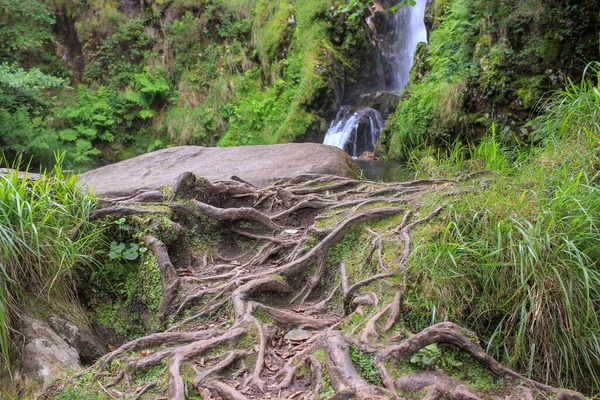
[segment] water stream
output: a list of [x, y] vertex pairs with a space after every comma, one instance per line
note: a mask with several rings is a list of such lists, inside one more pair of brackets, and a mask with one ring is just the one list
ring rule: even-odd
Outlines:
[[[393, 83], [386, 90], [390, 92], [401, 93], [408, 83], [410, 71], [414, 61], [414, 54], [419, 43], [427, 41], [427, 34], [424, 19], [427, 0], [417, 0], [417, 4], [413, 6], [407, 5], [397, 11], [394, 17], [394, 32], [393, 41], [385, 54], [394, 64], [394, 76]], [[377, 141], [384, 126], [385, 122], [378, 111], [372, 108], [356, 106], [343, 105], [339, 110], [326, 135], [323, 143], [341, 148], [354, 157], [358, 157], [365, 152], [374, 152]]]
[[336, 118], [332, 123], [323, 143], [341, 148], [354, 157], [358, 157], [366, 151], [372, 152], [383, 128], [384, 122], [380, 113], [375, 109], [364, 107], [360, 107], [342, 106]]

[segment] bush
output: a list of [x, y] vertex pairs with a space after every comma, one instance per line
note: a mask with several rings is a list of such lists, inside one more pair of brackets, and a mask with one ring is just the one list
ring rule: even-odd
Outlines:
[[37, 68], [26, 70], [18, 66], [18, 65], [4, 64], [0, 64], [0, 108], [6, 109], [14, 113], [18, 108], [25, 107], [28, 111], [35, 112], [44, 111], [53, 105], [53, 99], [45, 93], [50, 89], [59, 89], [67, 87], [68, 82], [64, 79], [44, 74]]
[[45, 119], [40, 117], [36, 117], [32, 118], [26, 108], [22, 107], [11, 113], [4, 109], [0, 109], [0, 143], [3, 149], [7, 152], [6, 156], [21, 153], [39, 163], [46, 165], [51, 165], [54, 159], [53, 152], [62, 147], [57, 134], [53, 129], [48, 128]]

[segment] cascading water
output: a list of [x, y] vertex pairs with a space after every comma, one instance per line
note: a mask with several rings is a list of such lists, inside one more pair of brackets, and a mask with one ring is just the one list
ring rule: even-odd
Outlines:
[[408, 83], [410, 72], [413, 65], [415, 52], [418, 44], [427, 42], [427, 30], [424, 22], [427, 0], [417, 0], [416, 5], [412, 6], [407, 5], [398, 10], [395, 16], [395, 37], [392, 57], [396, 66], [393, 91], [401, 92], [405, 88]]
[[374, 109], [365, 107], [358, 107], [342, 106], [335, 120], [333, 121], [324, 141], [324, 144], [335, 146], [344, 150], [353, 157], [358, 157], [366, 151], [373, 152], [380, 133], [384, 125], [383, 119], [378, 111]]
[[[326, 135], [323, 143], [341, 148], [354, 157], [358, 157], [365, 152], [373, 152], [385, 123], [377, 110], [365, 107], [352, 107], [344, 104], [339, 110]], [[416, 6], [407, 5], [396, 12], [394, 20], [395, 27], [393, 44], [391, 48], [391, 53], [386, 56], [393, 61], [394, 67], [393, 83], [387, 91], [400, 93], [408, 83], [410, 71], [414, 61], [414, 54], [419, 43], [427, 41], [427, 33], [424, 21], [427, 0], [416, 0]]]

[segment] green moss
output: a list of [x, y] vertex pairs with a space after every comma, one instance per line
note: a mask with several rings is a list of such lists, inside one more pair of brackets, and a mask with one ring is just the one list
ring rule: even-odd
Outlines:
[[160, 272], [155, 257], [145, 252], [138, 260], [130, 262], [120, 261], [106, 264], [107, 268], [97, 272], [101, 275], [89, 282], [90, 287], [94, 294], [91, 301], [95, 301], [93, 309], [97, 319], [103, 325], [112, 327], [120, 335], [130, 338], [141, 336], [158, 328], [157, 320], [162, 300], [162, 285]]
[[[332, 385], [331, 377], [328, 372], [327, 368], [323, 368], [323, 377], [321, 389], [317, 396], [318, 399], [327, 399], [334, 395], [335, 391]], [[312, 354], [324, 367], [326, 363], [326, 355], [324, 349], [318, 349]]]
[[257, 308], [254, 313], [254, 315], [258, 321], [264, 324], [273, 324], [274, 322], [270, 315], [265, 312], [262, 308]]
[[54, 398], [56, 400], [107, 400], [110, 398], [106, 395], [101, 393], [96, 393], [88, 389], [76, 388], [66, 388], [58, 393]]
[[350, 357], [359, 375], [366, 381], [374, 385], [378, 386], [382, 386], [382, 381], [378, 369], [375, 364], [376, 356], [372, 354], [365, 352], [358, 348], [351, 345], [350, 350]]
[[517, 94], [519, 99], [522, 103], [525, 109], [529, 110], [533, 108], [541, 97], [543, 93], [543, 88], [544, 76], [535, 76], [521, 79], [518, 84]]

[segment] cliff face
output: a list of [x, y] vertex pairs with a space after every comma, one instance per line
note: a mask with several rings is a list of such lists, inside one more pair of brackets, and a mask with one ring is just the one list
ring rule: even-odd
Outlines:
[[430, 28], [429, 44], [420, 48], [412, 74], [411, 83], [404, 93], [401, 105], [389, 123], [381, 143], [381, 149], [394, 159], [407, 159], [411, 151], [424, 145], [440, 145], [460, 139], [469, 140], [477, 139], [494, 123], [501, 127], [506, 138], [530, 139], [528, 123], [544, 95], [554, 89], [561, 88], [566, 79], [580, 79], [587, 62], [598, 59], [599, 12], [597, 1], [566, 1], [521, 0], [511, 3], [495, 0], [436, 0], [431, 3], [427, 22]]

